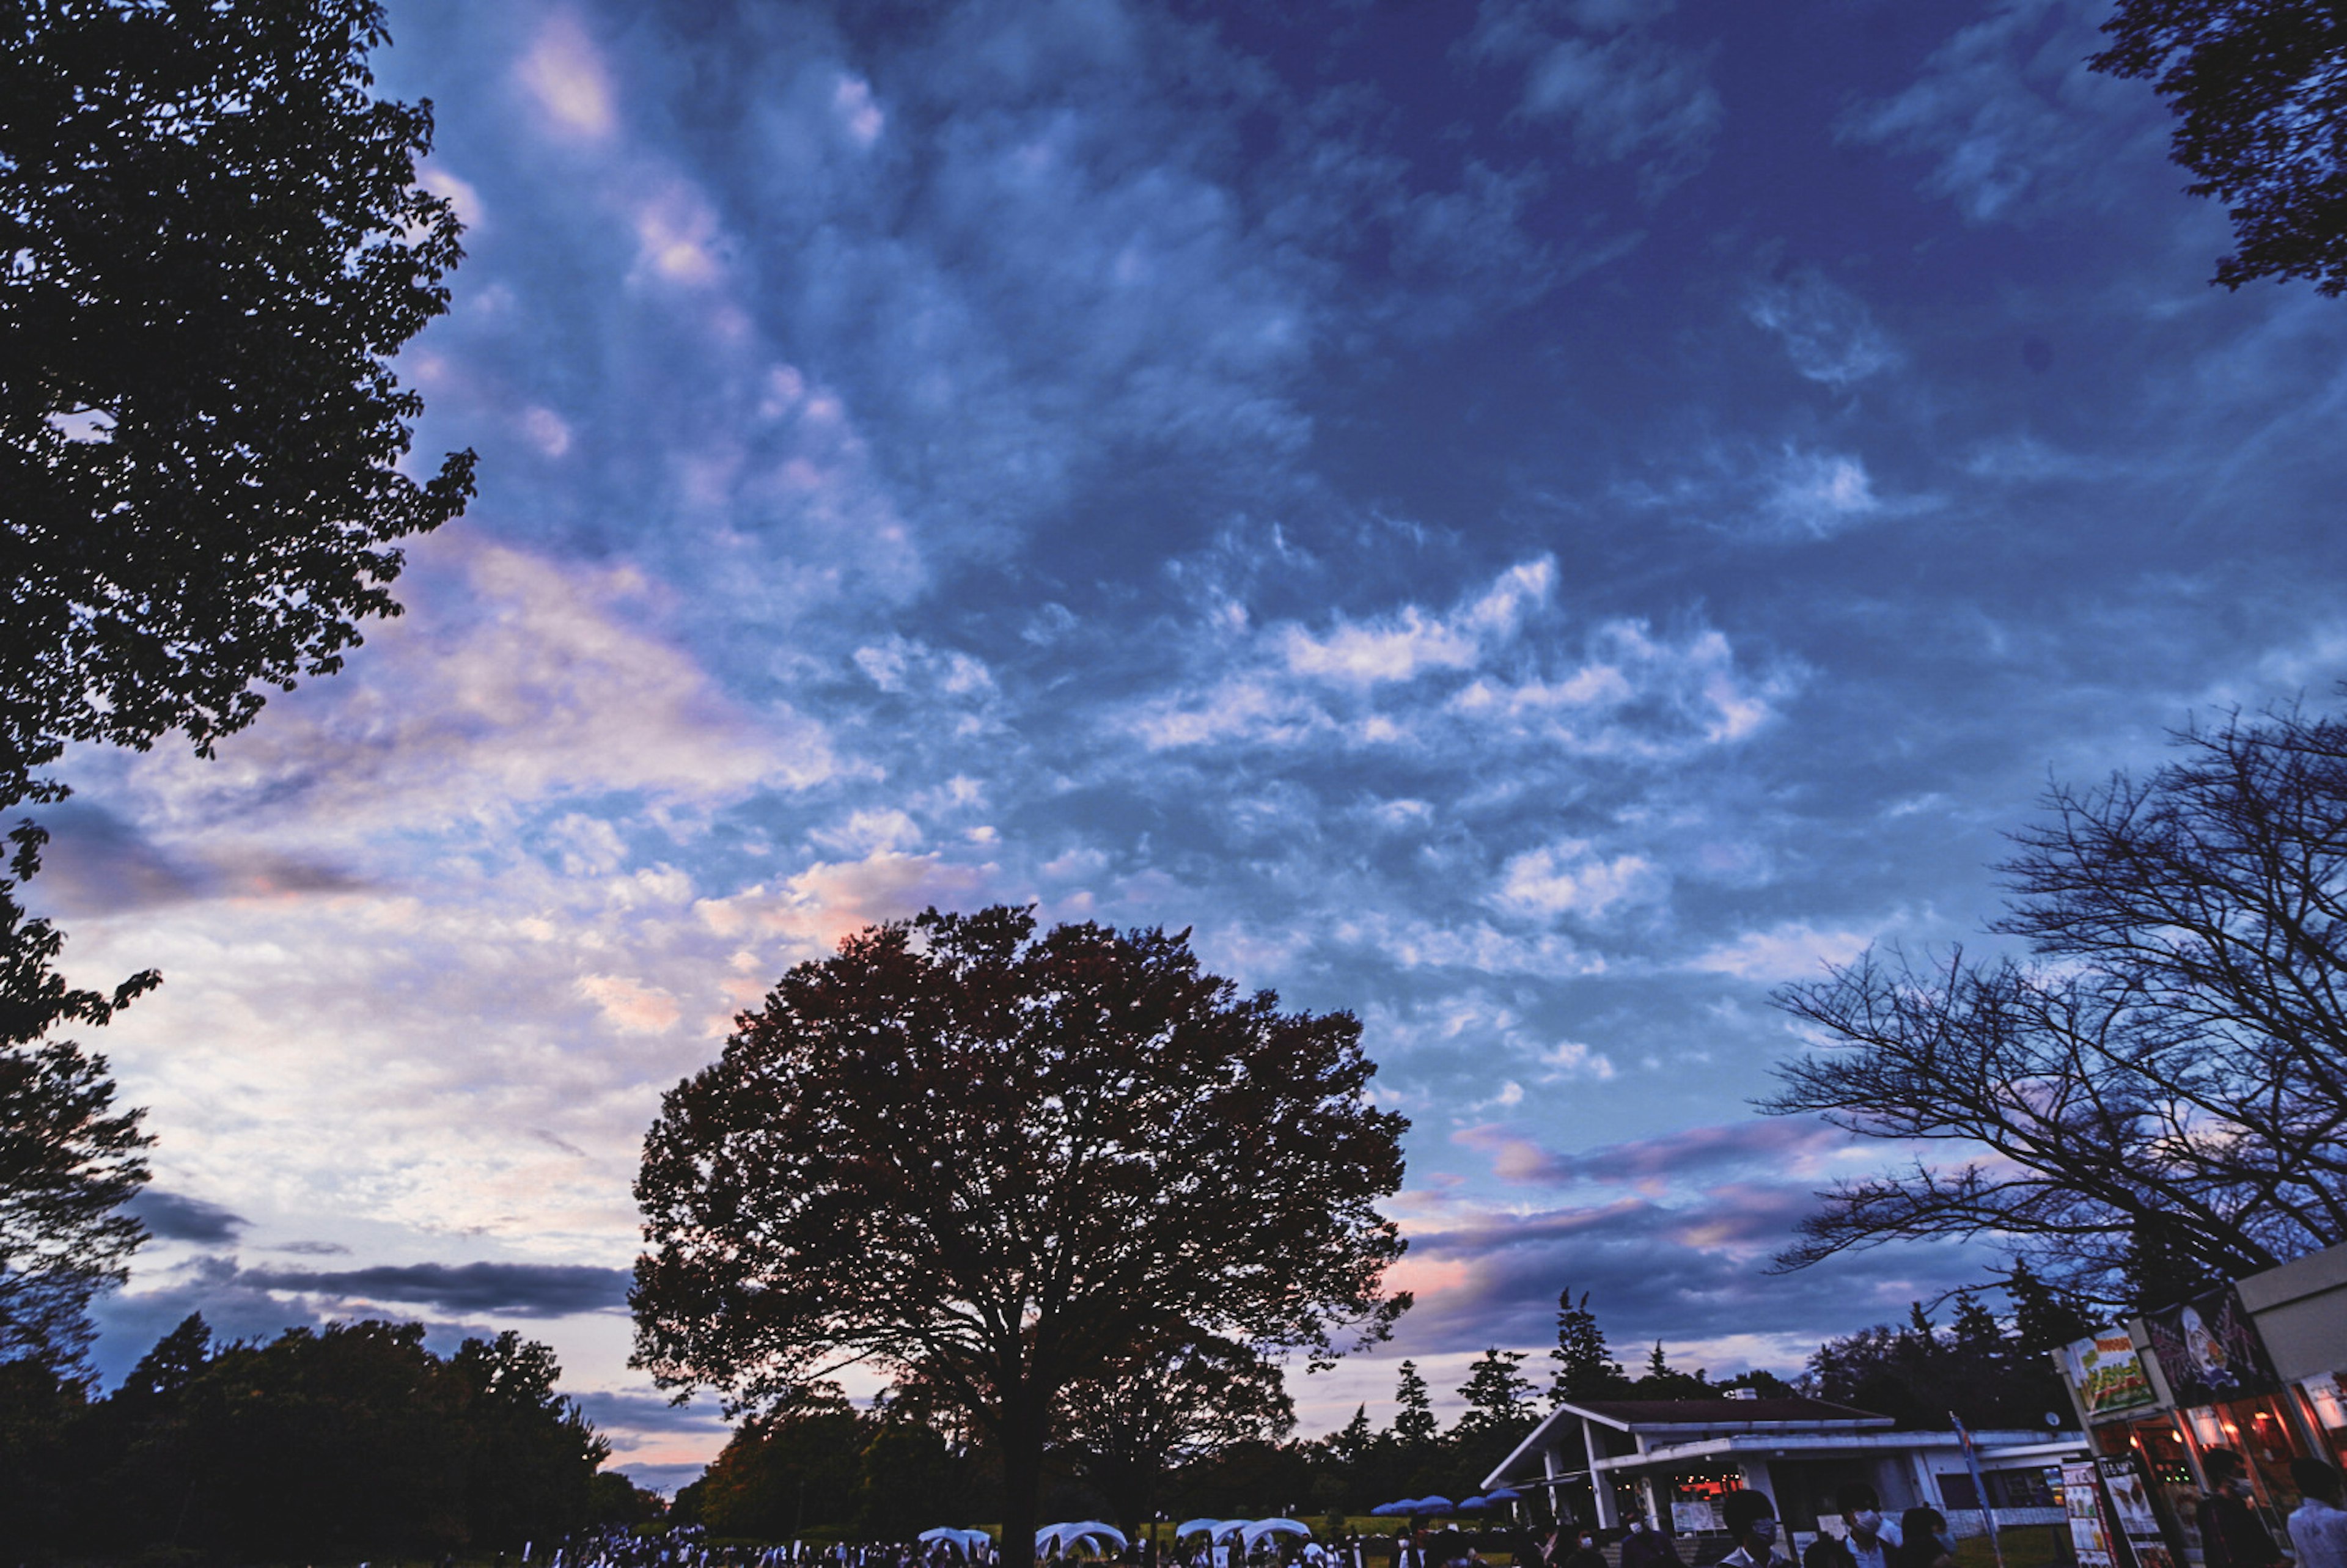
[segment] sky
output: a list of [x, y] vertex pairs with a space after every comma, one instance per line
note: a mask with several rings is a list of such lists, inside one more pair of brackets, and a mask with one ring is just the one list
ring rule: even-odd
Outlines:
[[2209, 287], [2228, 227], [2165, 158], [2168, 115], [2147, 87], [2087, 72], [2104, 6], [2083, 0], [1405, 0], [1232, 5], [393, 0], [381, 90], [437, 107], [428, 179], [469, 226], [452, 308], [399, 362], [427, 402], [417, 459], [477, 447], [482, 487], [466, 518], [411, 548], [400, 619], [374, 628], [344, 673], [278, 699], [217, 757], [77, 752], [35, 902], [60, 917], [83, 984], [157, 966], [167, 981], [95, 1039], [159, 1140], [136, 1276], [99, 1309], [109, 1378], [191, 1309], [228, 1335], [369, 1314], [544, 1338], [630, 1474], [672, 1486], [724, 1441], [710, 1404], [674, 1409], [626, 1364], [635, 1153], [662, 1091], [716, 1055], [733, 1012], [866, 921], [1026, 900], [1044, 917], [1186, 929], [1212, 968], [1300, 1008], [1358, 1013], [1383, 1102], [1410, 1116], [1400, 1282], [1419, 1296], [1391, 1345], [1295, 1384], [1307, 1434], [1390, 1410], [1396, 1361], [1415, 1356], [1442, 1390], [1487, 1344], [1544, 1351], [1560, 1287], [1584, 1290], [1626, 1359], [1659, 1337], [1679, 1366], [1796, 1370], [1810, 1349], [1979, 1276], [1981, 1254], [1890, 1247], [1785, 1276], [1768, 1268], [1819, 1190], [1900, 1153], [1752, 1108], [1802, 1042], [1769, 994], [1882, 942], [1920, 952], [1976, 937], [2001, 901], [1993, 866], [2048, 784], [2157, 765], [2178, 725], [2302, 694], [2324, 702], [2347, 669], [2347, 306], [2302, 286]]

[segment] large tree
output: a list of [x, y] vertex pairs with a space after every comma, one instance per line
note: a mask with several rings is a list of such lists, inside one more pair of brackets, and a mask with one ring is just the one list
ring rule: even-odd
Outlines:
[[366, 616], [395, 613], [395, 541], [454, 517], [471, 491], [471, 453], [450, 456], [422, 484], [400, 470], [421, 404], [395, 379], [389, 358], [447, 303], [441, 280], [461, 255], [452, 206], [415, 182], [415, 159], [430, 146], [431, 108], [374, 99], [366, 54], [384, 35], [378, 0], [6, 0], [0, 4], [0, 569], [8, 633], [0, 642], [0, 805], [60, 791], [36, 775], [73, 740], [145, 747], [167, 733], [185, 733], [201, 753], [253, 718], [267, 688], [335, 671]]
[[2312, 279], [2326, 296], [2347, 292], [2347, 11], [2332, 0], [2121, 0], [2105, 28], [2113, 43], [2091, 61], [2095, 68], [2121, 77], [2152, 79], [2178, 118], [2171, 144], [2174, 159], [2198, 177], [2187, 190], [2227, 202], [2239, 251], [2219, 261], [2214, 281], [2233, 288], [2260, 277]]
[[1381, 1286], [1403, 1243], [1375, 1204], [1399, 1185], [1403, 1118], [1368, 1103], [1369, 1062], [1349, 1014], [1283, 1013], [1271, 992], [1245, 996], [1200, 967], [1184, 935], [1066, 925], [1038, 937], [1030, 910], [999, 907], [969, 916], [931, 912], [850, 936], [834, 958], [797, 965], [737, 1028], [716, 1063], [671, 1091], [647, 1139], [637, 1190], [649, 1247], [635, 1274], [636, 1362], [669, 1389], [717, 1388], [737, 1409], [777, 1402], [852, 1362], [875, 1366], [965, 1411], [1002, 1455], [1005, 1550], [1013, 1565], [1030, 1553], [1042, 1451], [1065, 1390], [1168, 1335], [1198, 1332], [1268, 1353], [1297, 1348], [1319, 1364], [1346, 1333], [1379, 1337], [1409, 1299]]
[[2036, 1264], [2049, 1284], [2104, 1303], [2145, 1306], [2196, 1279], [2237, 1277], [2347, 1237], [2347, 722], [2291, 708], [2178, 736], [2181, 757], [2138, 780], [2121, 774], [2096, 789], [2055, 788], [2046, 822], [2018, 835], [2021, 852], [2003, 867], [2014, 897], [1996, 932], [2027, 939], [2038, 956], [1976, 960], [1958, 952], [1925, 963], [1878, 952], [1780, 994], [1780, 1003], [1819, 1032], [1820, 1049], [1782, 1069], [1783, 1087], [1766, 1110], [1823, 1116], [1858, 1133], [1950, 1151], [1834, 1190], [1782, 1262], [1798, 1267], [1846, 1249], [1901, 1238], [1995, 1237]]

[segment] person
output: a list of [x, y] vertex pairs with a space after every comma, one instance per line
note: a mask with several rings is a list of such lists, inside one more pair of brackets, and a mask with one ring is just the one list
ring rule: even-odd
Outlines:
[[1573, 1546], [1563, 1558], [1562, 1568], [1610, 1568], [1599, 1545], [1599, 1537], [1590, 1526], [1583, 1525], [1576, 1529]]
[[2347, 1512], [2342, 1506], [2342, 1481], [2340, 1471], [2324, 1461], [2302, 1458], [2291, 1460], [2291, 1474], [2303, 1500], [2286, 1522], [2296, 1553], [2298, 1568], [2347, 1568]]
[[2229, 1448], [2209, 1448], [2203, 1454], [2204, 1469], [2213, 1489], [2201, 1504], [2198, 1520], [2206, 1568], [2277, 1568], [2285, 1559], [2250, 1504], [2255, 1493], [2240, 1453]]
[[1764, 1493], [1747, 1488], [1729, 1493], [1723, 1506], [1724, 1520], [1732, 1540], [1732, 1550], [1720, 1561], [1724, 1568], [1765, 1568], [1777, 1558], [1776, 1546], [1779, 1532], [1772, 1501]]
[[1620, 1568], [1686, 1568], [1668, 1534], [1651, 1526], [1643, 1516], [1633, 1516], [1621, 1545]]
[[1955, 1548], [1943, 1515], [1926, 1505], [1905, 1510], [1899, 1523], [1900, 1544], [1887, 1551], [1889, 1568], [1955, 1568]]
[[1881, 1517], [1879, 1496], [1872, 1486], [1860, 1482], [1843, 1487], [1836, 1497], [1845, 1530], [1844, 1544], [1856, 1568], [1890, 1568], [1889, 1554], [1903, 1542], [1900, 1526]]

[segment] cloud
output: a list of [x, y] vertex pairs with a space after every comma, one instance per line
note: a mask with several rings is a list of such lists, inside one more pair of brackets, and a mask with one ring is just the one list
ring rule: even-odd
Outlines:
[[661, 1033], [673, 1027], [682, 1014], [677, 999], [666, 990], [620, 977], [600, 975], [582, 976], [578, 985], [581, 992], [594, 1001], [606, 1018], [620, 1028], [644, 1033]]
[[1829, 966], [1846, 964], [1859, 956], [1875, 938], [1875, 933], [1848, 928], [1819, 928], [1807, 922], [1795, 921], [1746, 933], [1688, 959], [1688, 968], [1770, 984], [1822, 978]]
[[1979, 1278], [1987, 1257], [1964, 1246], [1922, 1245], [1844, 1256], [1786, 1276], [1768, 1273], [1769, 1261], [1815, 1200], [1791, 1183], [1735, 1182], [1711, 1185], [1682, 1204], [1664, 1204], [1633, 1195], [1557, 1208], [1475, 1213], [1437, 1228], [1409, 1226], [1410, 1258], [1448, 1283], [1409, 1315], [1397, 1335], [1397, 1351], [1471, 1350], [1490, 1344], [1537, 1346], [1552, 1339], [1558, 1290], [1585, 1291], [1618, 1356], [1629, 1360], [1637, 1347], [1661, 1337], [1670, 1346], [1745, 1336], [1782, 1337], [1795, 1358], [1826, 1335], [1903, 1318], [1908, 1303]]
[[1523, 75], [1518, 113], [1530, 121], [1560, 120], [1572, 128], [1575, 151], [1584, 163], [1636, 163], [1641, 194], [1651, 202], [1701, 169], [1724, 118], [1722, 100], [1708, 78], [1706, 56], [1653, 36], [1642, 25], [1669, 7], [1654, 5], [1641, 12], [1586, 5], [1571, 8], [1486, 0], [1464, 50], [1471, 58], [1522, 65]]
[[1779, 678], [1745, 676], [1722, 634], [1700, 630], [1674, 643], [1638, 620], [1614, 619], [1588, 629], [1575, 650], [1557, 634], [1553, 560], [1542, 558], [1511, 568], [1440, 614], [1410, 603], [1376, 619], [1334, 616], [1324, 631], [1289, 621], [1254, 630], [1218, 625], [1201, 646], [1224, 669], [1197, 692], [1147, 700], [1125, 719], [1127, 728], [1152, 750], [1321, 744], [1412, 752], [1512, 744], [1561, 748], [1577, 754], [1659, 760], [1744, 739], [1766, 723], [1785, 687]]
[[1803, 270], [1786, 282], [1759, 284], [1747, 298], [1746, 312], [1754, 323], [1779, 337], [1798, 374], [1840, 391], [1896, 364], [1900, 357], [1877, 327], [1862, 301], [1812, 270]]
[[548, 17], [516, 67], [516, 77], [537, 105], [548, 127], [559, 135], [595, 142], [608, 137], [617, 124], [611, 87], [600, 52], [574, 15], [558, 11]]
[[2165, 130], [2144, 109], [2143, 94], [2134, 85], [2092, 73], [2086, 61], [2107, 42], [2096, 31], [2106, 8], [2091, 0], [2001, 0], [1987, 17], [1962, 28], [1931, 56], [1914, 83], [1888, 98], [1859, 104], [1843, 116], [1837, 132], [1844, 141], [1874, 144], [1933, 161], [1921, 186], [1927, 194], [1950, 200], [1971, 222], [2026, 222], [2048, 214], [2105, 207], [2120, 187], [2111, 171], [2154, 159]]
[[410, 613], [370, 632], [367, 655], [331, 688], [313, 687], [272, 701], [264, 722], [226, 741], [210, 764], [159, 753], [133, 774], [165, 823], [241, 815], [261, 802], [278, 825], [296, 813], [343, 827], [393, 819], [431, 825], [460, 800], [504, 812], [539, 799], [633, 791], [672, 802], [718, 802], [757, 787], [807, 788], [842, 771], [821, 727], [784, 707], [753, 715], [725, 694], [691, 657], [640, 624], [651, 589], [632, 568], [566, 565], [458, 531], [432, 541], [433, 565], [404, 582]]
[[1853, 1135], [1809, 1119], [1755, 1116], [1737, 1122], [1688, 1127], [1652, 1138], [1598, 1146], [1573, 1153], [1558, 1153], [1496, 1124], [1463, 1128], [1453, 1134], [1454, 1142], [1491, 1153], [1495, 1173], [1509, 1183], [1564, 1186], [1584, 1183], [1631, 1185], [1657, 1194], [1698, 1177], [1713, 1178], [1730, 1172], [1793, 1175], [1804, 1181], [1820, 1181], [1824, 1159], [1852, 1149]]
[[127, 1204], [128, 1212], [139, 1220], [150, 1235], [161, 1240], [217, 1244], [233, 1241], [250, 1222], [222, 1205], [149, 1186], [140, 1190]]
[[1591, 854], [1588, 841], [1573, 840], [1519, 854], [1505, 863], [1497, 901], [1520, 912], [1593, 922], [1621, 907], [1658, 902], [1667, 896], [1667, 879], [1654, 863], [1638, 855], [1619, 855], [1608, 860]]
[[711, 929], [729, 937], [758, 930], [794, 938], [797, 952], [809, 957], [826, 956], [842, 938], [867, 925], [917, 914], [928, 906], [953, 908], [979, 899], [995, 867], [948, 862], [936, 854], [910, 855], [882, 847], [854, 862], [816, 862], [770, 892], [762, 885], [728, 897], [700, 901], [694, 909]]
[[1840, 533], [1884, 511], [1885, 506], [1873, 491], [1871, 479], [1862, 460], [1844, 455], [1788, 450], [1769, 484], [1760, 509], [1780, 531], [1820, 539]]
[[624, 1306], [630, 1276], [628, 1270], [575, 1266], [477, 1262], [456, 1266], [436, 1264], [386, 1265], [333, 1272], [266, 1268], [239, 1270], [235, 1282], [262, 1289], [349, 1299], [424, 1305], [452, 1312], [528, 1317], [557, 1317], [577, 1313], [615, 1310]]

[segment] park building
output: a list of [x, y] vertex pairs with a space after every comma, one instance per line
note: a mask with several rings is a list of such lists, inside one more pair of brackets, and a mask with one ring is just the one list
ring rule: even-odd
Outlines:
[[1840, 1532], [1834, 1496], [1845, 1485], [1860, 1481], [1873, 1486], [1887, 1513], [1921, 1504], [1938, 1508], [1960, 1536], [1984, 1529], [1983, 1505], [1994, 1510], [1997, 1525], [2053, 1524], [2064, 1519], [2048, 1469], [2087, 1454], [2083, 1434], [2066, 1430], [1973, 1432], [1969, 1460], [1955, 1431], [1897, 1430], [1892, 1418], [1805, 1396], [1690, 1400], [1593, 1399], [1560, 1404], [1484, 1481], [1485, 1490], [1504, 1484], [1528, 1495], [1545, 1491], [1562, 1514], [1613, 1530], [1636, 1516], [1683, 1535], [1723, 1530], [1720, 1505], [1729, 1491], [1756, 1488], [1769, 1496], [1798, 1549], [1820, 1528]]

